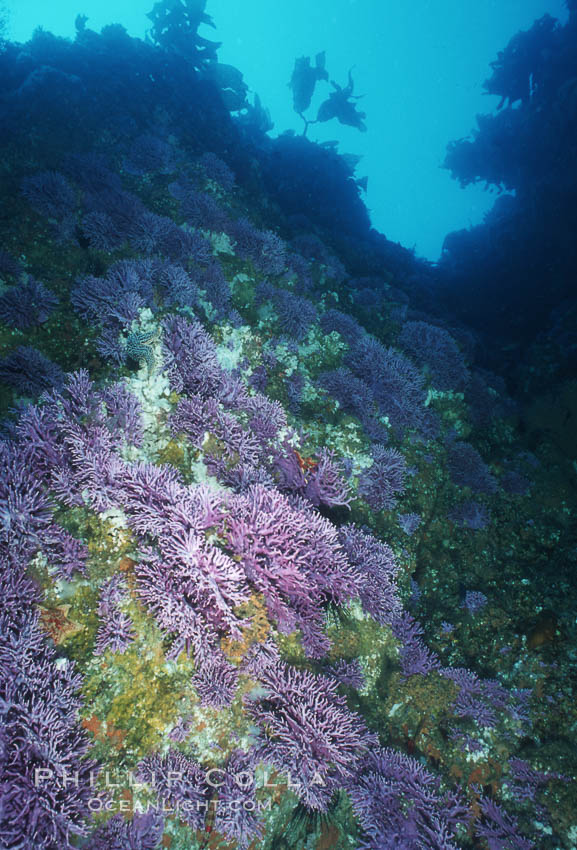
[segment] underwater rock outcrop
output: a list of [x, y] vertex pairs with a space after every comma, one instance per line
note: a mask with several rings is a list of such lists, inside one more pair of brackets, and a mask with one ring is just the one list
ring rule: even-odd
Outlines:
[[[36, 850], [237, 847], [551, 848], [570, 833], [571, 753], [537, 746], [561, 714], [570, 722], [571, 695], [563, 674], [561, 628], [537, 652], [520, 636], [545, 595], [543, 583], [526, 584], [527, 562], [538, 573], [565, 532], [547, 468], [548, 447], [531, 453], [517, 428], [515, 407], [498, 377], [475, 365], [475, 336], [411, 305], [411, 276], [423, 268], [409, 253], [372, 232], [349, 163], [304, 139], [273, 139], [230, 114], [218, 85], [180, 51], [146, 45], [113, 26], [98, 36], [83, 26], [73, 44], [40, 32], [29, 45], [8, 45], [2, 56], [3, 162], [10, 162], [0, 258], [1, 358], [0, 608], [2, 843]], [[307, 168], [318, 173], [314, 204], [305, 203]], [[59, 101], [64, 76], [80, 96]], [[29, 114], [39, 135], [23, 132], [22, 115]], [[565, 592], [547, 587], [561, 612]], [[57, 105], [44, 125], [47, 95]]]

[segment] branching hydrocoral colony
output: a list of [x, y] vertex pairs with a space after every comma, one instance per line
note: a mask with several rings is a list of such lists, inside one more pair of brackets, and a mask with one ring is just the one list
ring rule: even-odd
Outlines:
[[[63, 160], [59, 169], [28, 174], [22, 184], [23, 214], [44, 239], [45, 261], [63, 270], [51, 286], [29, 275], [26, 258], [0, 254], [0, 315], [9, 349], [0, 362], [0, 377], [17, 402], [2, 431], [0, 501], [1, 768], [3, 801], [1, 839], [6, 848], [117, 850], [276, 847], [438, 848], [481, 847], [521, 850], [540, 845], [529, 835], [537, 815], [541, 837], [552, 831], [542, 791], [564, 777], [517, 756], [537, 714], [526, 676], [488, 677], [449, 660], [447, 647], [456, 628], [470, 629], [489, 599], [476, 587], [464, 587], [459, 624], [440, 622], [435, 650], [416, 615], [421, 590], [414, 576], [420, 544], [450, 507], [448, 527], [467, 540], [489, 528], [502, 488], [522, 499], [534, 458], [520, 456], [498, 475], [469, 441], [466, 421], [482, 416], [497, 422], [508, 404], [496, 381], [466, 363], [466, 341], [408, 311], [402, 296], [383, 280], [353, 279], [317, 236], [305, 234], [288, 241], [251, 218], [250, 202], [227, 164], [210, 150], [192, 159], [162, 126]], [[388, 317], [379, 341], [348, 311], [347, 292], [359, 300], [384, 299]], [[68, 331], [84, 342], [88, 367], [67, 372], [55, 361]], [[90, 259], [70, 286], [62, 282], [80, 255]]]

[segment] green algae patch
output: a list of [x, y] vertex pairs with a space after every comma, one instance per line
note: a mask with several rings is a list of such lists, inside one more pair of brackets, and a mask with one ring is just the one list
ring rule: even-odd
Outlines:
[[281, 652], [282, 657], [287, 660], [287, 662], [296, 666], [300, 666], [307, 665], [309, 662], [302, 646], [301, 639], [301, 635], [299, 631], [295, 631], [287, 635], [281, 634], [276, 635], [276, 642]]
[[186, 459], [186, 455], [185, 450], [179, 442], [172, 438], [157, 454], [156, 459], [160, 464], [169, 464], [175, 468], [180, 469], [184, 467]]
[[179, 662], [172, 671], [167, 668], [163, 648], [160, 642], [153, 643], [145, 635], [137, 638], [122, 654], [106, 650], [100, 658], [96, 658], [87, 672], [83, 692], [85, 699], [85, 720], [95, 719], [100, 725], [95, 736], [94, 757], [110, 764], [124, 764], [136, 761], [162, 744], [168, 728], [176, 723], [179, 715], [179, 706], [183, 693], [190, 689], [191, 664]]
[[256, 283], [254, 278], [241, 272], [237, 274], [238, 261], [232, 260], [225, 255], [221, 260], [221, 264], [224, 272], [227, 278], [231, 279], [232, 303], [248, 319], [255, 318], [254, 310]]
[[130, 532], [123, 524], [124, 520], [120, 511], [116, 512], [110, 510], [108, 519], [103, 519], [95, 516], [87, 522], [87, 543], [90, 555], [89, 564], [89, 570], [90, 580], [97, 582], [109, 577], [114, 573], [119, 562], [133, 551], [134, 542]]

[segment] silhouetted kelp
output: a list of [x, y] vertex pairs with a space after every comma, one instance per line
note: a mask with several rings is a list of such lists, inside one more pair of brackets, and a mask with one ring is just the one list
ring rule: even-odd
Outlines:
[[354, 127], [364, 132], [366, 128], [364, 123], [365, 113], [358, 112], [353, 101], [358, 100], [360, 96], [353, 96], [354, 86], [351, 70], [349, 73], [347, 86], [343, 88], [335, 82], [330, 81], [334, 90], [324, 102], [319, 106], [316, 119], [307, 119], [303, 114], [310, 106], [317, 82], [330, 80], [325, 65], [326, 55], [324, 51], [316, 55], [315, 66], [311, 65], [310, 57], [301, 57], [296, 59], [291, 79], [289, 85], [293, 92], [293, 107], [303, 120], [305, 124], [303, 135], [307, 133], [309, 125], [317, 123], [324, 123], [335, 118], [342, 124]]
[[[511, 355], [511, 369], [517, 368], [520, 349], [526, 352], [537, 334], [544, 332], [556, 352], [557, 369], [575, 348], [561, 343], [555, 317], [550, 314], [563, 304], [565, 312], [572, 309], [577, 262], [574, 237], [577, 227], [577, 173], [575, 167], [575, 113], [577, 94], [574, 71], [577, 60], [577, 14], [573, 3], [569, 3], [570, 17], [564, 26], [547, 14], [535, 22], [529, 30], [516, 34], [491, 65], [492, 73], [484, 85], [486, 91], [501, 98], [495, 113], [478, 116], [478, 124], [471, 137], [450, 143], [444, 165], [462, 185], [482, 182], [502, 193], [481, 225], [449, 234], [445, 241], [440, 267], [442, 287], [458, 312], [470, 324], [485, 331], [492, 342], [487, 352], [489, 364], [501, 368]], [[514, 340], [515, 349], [505, 347]], [[505, 343], [495, 346], [495, 338]]]

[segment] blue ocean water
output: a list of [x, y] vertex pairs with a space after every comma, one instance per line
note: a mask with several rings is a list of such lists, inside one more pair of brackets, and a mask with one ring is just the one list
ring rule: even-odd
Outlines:
[[[488, 0], [482, 4], [457, 0], [420, 0], [412, 5], [382, 0], [318, 0], [314, 4], [301, 0], [287, 4], [256, 0], [240, 3], [229, 0], [213, 0], [209, 8], [217, 29], [202, 28], [204, 36], [221, 41], [220, 60], [240, 68], [251, 91], [256, 92], [271, 113], [276, 133], [300, 129], [287, 87], [295, 57], [326, 51], [329, 70], [339, 83], [346, 82], [349, 69], [354, 68], [356, 91], [363, 96], [362, 107], [370, 117], [366, 136], [346, 127], [315, 127], [311, 137], [322, 142], [338, 140], [341, 152], [363, 156], [358, 173], [368, 177], [367, 203], [374, 225], [390, 239], [433, 261], [439, 258], [444, 238], [449, 232], [480, 223], [495, 199], [480, 186], [461, 190], [442, 167], [448, 141], [467, 136], [474, 127], [476, 114], [494, 110], [499, 100], [483, 92], [482, 84], [497, 53], [519, 29], [526, 29], [545, 13], [564, 21], [568, 14], [563, 0]], [[18, 0], [6, 4], [9, 16], [8, 32], [15, 40], [26, 41], [38, 25], [56, 34], [73, 37], [76, 14], [87, 14], [89, 26], [97, 31], [110, 22], [122, 24], [132, 36], [143, 37], [148, 27], [146, 3], [85, 0], [81, 7], [73, 0], [56, 0], [50, 4], [37, 0]]]

